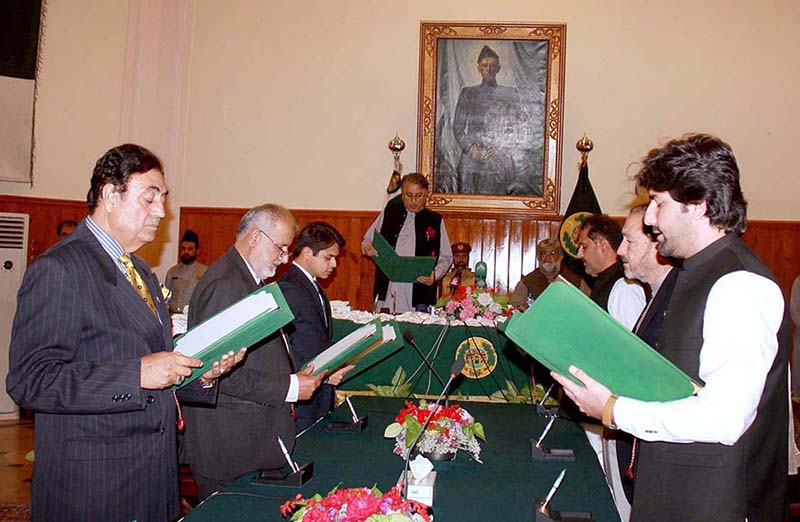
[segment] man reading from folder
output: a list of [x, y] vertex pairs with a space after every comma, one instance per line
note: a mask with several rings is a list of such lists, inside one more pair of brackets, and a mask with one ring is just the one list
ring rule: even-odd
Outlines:
[[[337, 257], [346, 241], [334, 227], [323, 222], [314, 222], [301, 229], [294, 248], [294, 261], [278, 283], [295, 317], [294, 321], [286, 328], [291, 347], [291, 353], [296, 367], [301, 368], [332, 344], [332, 319], [330, 302], [319, 281], [330, 277], [337, 265]], [[314, 393], [310, 399], [297, 402], [295, 406], [296, 416], [295, 422], [298, 433], [329, 413], [333, 405], [335, 387], [353, 367], [349, 366], [334, 372]]]
[[[171, 388], [203, 363], [172, 351], [170, 318], [157, 279], [144, 260], [132, 254], [155, 239], [167, 194], [162, 164], [154, 154], [139, 145], [127, 144], [110, 149], [96, 162], [87, 196], [89, 215], [79, 223], [74, 232], [38, 257], [28, 269], [19, 292], [9, 351], [8, 394], [22, 407], [35, 412], [35, 459], [31, 492], [33, 521], [168, 521], [179, 516], [176, 427], [180, 412]], [[243, 358], [243, 352], [227, 354], [200, 378], [212, 388], [202, 389], [199, 380], [177, 391], [180, 397], [213, 403], [215, 379]]]
[[[666, 306], [672, 294], [678, 270], [673, 268], [672, 261], [657, 254], [657, 242], [652, 233], [652, 228], [644, 224], [644, 218], [647, 205], [641, 205], [631, 209], [622, 229], [623, 238], [617, 251], [624, 268], [625, 277], [649, 285], [651, 297], [634, 326], [633, 332], [655, 349], [659, 350], [658, 340]], [[627, 521], [630, 516], [630, 504], [633, 498], [635, 458], [635, 443], [632, 435], [616, 430], [605, 430], [604, 435], [604, 454], [606, 458], [604, 467], [618, 510], [623, 521]]]
[[[215, 409], [199, 406], [186, 407], [187, 427], [184, 449], [201, 497], [205, 498], [243, 474], [256, 470], [280, 468], [286, 462], [277, 440], [279, 435], [291, 452], [294, 444], [295, 428], [291, 413], [293, 402], [310, 398], [325, 376], [325, 371], [314, 377], [310, 376], [311, 369], [293, 373], [292, 363], [279, 333], [250, 348], [245, 363], [219, 381], [219, 393]], [[273, 276], [277, 268], [288, 260], [289, 248], [296, 231], [296, 222], [290, 211], [280, 205], [266, 204], [252, 209], [244, 215], [239, 225], [234, 245], [206, 271], [197, 286], [190, 301], [188, 327], [194, 326], [256, 290], [263, 280]]]
[[444, 221], [440, 214], [426, 208], [429, 185], [427, 178], [419, 173], [411, 173], [404, 177], [401, 184], [401, 195], [391, 199], [367, 231], [361, 245], [362, 252], [371, 258], [378, 254], [372, 243], [374, 232], [379, 231], [400, 256], [432, 256], [436, 258], [436, 263], [431, 274], [418, 277], [416, 283], [396, 282], [391, 281], [376, 267], [373, 295], [376, 299], [375, 312], [386, 309], [391, 313], [402, 313], [414, 310], [418, 306], [426, 307], [436, 303], [436, 281], [442, 279], [452, 263], [453, 257]]
[[637, 455], [636, 480], [631, 521], [671, 520], [692, 521], [727, 520], [772, 521], [786, 518], [786, 481], [789, 461], [788, 428], [789, 424], [788, 377], [789, 337], [788, 316], [780, 288], [767, 268], [739, 238], [746, 228], [746, 202], [740, 188], [738, 164], [729, 145], [710, 135], [690, 135], [648, 152], [637, 178], [637, 184], [651, 195], [644, 222], [654, 228], [660, 254], [684, 260], [657, 339], [662, 354], [704, 387], [691, 397], [668, 402], [645, 402], [618, 396], [575, 366], [569, 372], [586, 385], [580, 386], [562, 376], [554, 375], [583, 411], [608, 425], [629, 432], [642, 441]]

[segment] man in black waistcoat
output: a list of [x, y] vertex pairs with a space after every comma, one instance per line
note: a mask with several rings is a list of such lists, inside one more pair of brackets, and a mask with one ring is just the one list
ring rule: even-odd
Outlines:
[[392, 313], [401, 313], [413, 310], [419, 306], [429, 306], [435, 304], [437, 289], [435, 283], [445, 276], [453, 260], [450, 243], [442, 216], [438, 213], [426, 208], [429, 185], [427, 178], [420, 173], [410, 173], [402, 179], [401, 194], [389, 201], [384, 209], [368, 229], [362, 242], [362, 252], [370, 258], [378, 254], [372, 244], [374, 231], [378, 230], [400, 256], [432, 256], [437, 259], [433, 271], [430, 275], [418, 277], [416, 283], [401, 283], [390, 281], [381, 271], [376, 268], [373, 296], [376, 300], [375, 311], [387, 309]]
[[636, 471], [636, 487], [631, 517], [633, 521], [670, 520], [693, 521], [769, 521], [786, 519], [786, 480], [789, 467], [789, 413], [788, 386], [789, 328], [787, 308], [773, 275], [739, 237], [746, 229], [746, 202], [740, 189], [738, 165], [729, 145], [709, 135], [690, 135], [647, 153], [636, 183], [651, 195], [644, 222], [654, 227], [660, 254], [684, 260], [657, 341], [661, 353], [703, 387], [692, 397], [668, 402], [645, 402], [618, 396], [574, 366], [569, 371], [586, 385], [578, 387], [561, 376], [555, 376], [583, 411], [642, 440]]

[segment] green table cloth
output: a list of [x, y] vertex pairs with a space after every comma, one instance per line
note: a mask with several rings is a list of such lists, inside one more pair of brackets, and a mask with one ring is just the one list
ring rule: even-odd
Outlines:
[[[482, 465], [474, 462], [462, 451], [453, 462], [434, 462], [438, 474], [434, 504], [434, 520], [439, 521], [533, 521], [533, 498], [544, 498], [560, 471], [566, 467], [566, 477], [550, 504], [552, 509], [567, 511], [590, 511], [596, 521], [620, 521], [594, 452], [589, 445], [582, 430], [570, 421], [557, 420], [543, 444], [551, 448], [573, 448], [577, 461], [569, 463], [533, 462], [530, 457], [530, 438], [539, 438], [547, 420], [537, 415], [531, 405], [468, 403], [461, 402], [462, 406], [484, 425], [488, 441], [482, 444]], [[315, 493], [325, 494], [339, 483], [343, 487], [376, 486], [384, 492], [397, 482], [403, 468], [403, 460], [393, 453], [394, 439], [383, 439], [383, 431], [394, 419], [404, 401], [397, 399], [357, 397], [352, 400], [360, 415], [369, 415], [367, 429], [360, 433], [337, 433], [324, 431], [325, 420], [297, 439], [294, 457], [301, 464], [311, 459], [314, 463], [314, 476], [305, 486], [296, 488], [250, 484], [251, 475], [246, 475], [200, 505], [184, 519], [188, 522], [218, 521], [282, 521], [279, 506], [299, 492], [308, 498]], [[351, 417], [344, 404], [328, 418], [345, 419]]]
[[[444, 325], [398, 322], [400, 330], [411, 332], [420, 350], [425, 353], [441, 378], [446, 382], [451, 367], [457, 356], [466, 360], [463, 378], [455, 382], [450, 394], [462, 397], [491, 397], [518, 402], [524, 399], [530, 401], [530, 369], [534, 360], [519, 349], [494, 327], [458, 325], [448, 328]], [[345, 391], [367, 391], [377, 386], [384, 392], [396, 391], [393, 395], [406, 396], [410, 392], [417, 394], [437, 396], [442, 390], [442, 386], [432, 375], [415, 349], [406, 342], [404, 348], [378, 364], [342, 383], [339, 389]], [[338, 340], [362, 325], [348, 321], [334, 320], [334, 339]], [[391, 382], [399, 367], [403, 369], [408, 386], [405, 393], [400, 393], [399, 386]], [[429, 353], [443, 330], [446, 330], [438, 353]], [[412, 380], [411, 375], [420, 365], [422, 369]]]

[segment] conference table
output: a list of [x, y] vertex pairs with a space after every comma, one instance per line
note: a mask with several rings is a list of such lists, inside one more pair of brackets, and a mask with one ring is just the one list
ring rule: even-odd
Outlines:
[[[520, 350], [495, 326], [469, 325], [456, 320], [448, 324], [417, 323], [398, 320], [397, 324], [402, 334], [411, 334], [418, 348], [425, 356], [436, 371], [436, 376], [432, 373], [418, 351], [406, 341], [403, 348], [383, 361], [352, 377], [348, 376], [338, 389], [348, 392], [373, 391], [377, 389], [384, 395], [407, 396], [410, 392], [420, 396], [436, 396], [442, 391], [442, 385], [436, 377], [446, 380], [453, 362], [457, 359], [465, 359], [466, 363], [462, 378], [456, 381], [451, 388], [451, 393], [460, 398], [490, 398], [506, 402], [531, 402], [531, 367], [535, 361]], [[333, 325], [333, 339], [338, 340], [363, 325], [346, 320], [336, 319]], [[402, 393], [393, 382], [395, 378], [401, 379], [406, 386], [406, 392]], [[396, 376], [398, 369], [402, 369], [401, 374]]]
[[[487, 441], [481, 443], [483, 464], [475, 463], [465, 452], [459, 452], [453, 462], [434, 462], [437, 475], [433, 512], [435, 521], [532, 521], [534, 516], [534, 498], [544, 498], [562, 469], [566, 468], [565, 478], [549, 504], [553, 510], [591, 513], [594, 521], [620, 521], [596, 457], [581, 429], [569, 420], [557, 419], [542, 445], [549, 448], [574, 449], [575, 462], [554, 462], [532, 461], [530, 438], [538, 439], [548, 420], [538, 414], [532, 405], [460, 402], [484, 427]], [[367, 428], [361, 432], [331, 432], [324, 428], [331, 420], [348, 420], [351, 416], [345, 403], [298, 438], [293, 456], [300, 465], [313, 460], [313, 477], [300, 488], [251, 483], [252, 474], [244, 476], [199, 505], [185, 517], [186, 522], [221, 521], [283, 521], [279, 507], [300, 492], [307, 498], [317, 493], [324, 495], [336, 486], [347, 487], [376, 486], [385, 492], [398, 481], [405, 462], [393, 452], [395, 440], [383, 438], [384, 428], [392, 422], [403, 404], [401, 398], [355, 397], [351, 401], [360, 416], [368, 415]]]

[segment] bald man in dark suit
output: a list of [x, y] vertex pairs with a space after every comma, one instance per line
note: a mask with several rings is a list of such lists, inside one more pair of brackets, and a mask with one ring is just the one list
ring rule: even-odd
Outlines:
[[[167, 192], [160, 160], [147, 150], [135, 145], [122, 145], [107, 152], [95, 165], [88, 197], [89, 216], [80, 223], [75, 232], [41, 255], [27, 271], [19, 292], [11, 339], [7, 391], [20, 406], [35, 412], [35, 458], [31, 496], [33, 521], [169, 521], [179, 514], [177, 472], [176, 433], [176, 399], [170, 388], [203, 362], [172, 351], [169, 315], [156, 277], [134, 251], [155, 239]], [[182, 391], [196, 400], [214, 401], [215, 379], [244, 356], [242, 351], [234, 358], [232, 353], [196, 382]]]

